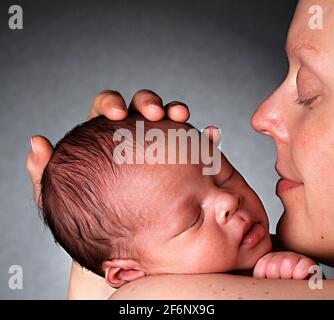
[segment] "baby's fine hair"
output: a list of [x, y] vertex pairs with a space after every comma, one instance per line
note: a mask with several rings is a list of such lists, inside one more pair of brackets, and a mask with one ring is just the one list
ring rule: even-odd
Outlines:
[[125, 166], [116, 164], [113, 160], [113, 150], [119, 142], [114, 142], [113, 135], [117, 129], [129, 129], [135, 137], [136, 121], [144, 121], [145, 131], [150, 128], [158, 128], [164, 130], [168, 127], [168, 123], [173, 123], [173, 127], [186, 127], [186, 124], [177, 124], [167, 120], [160, 122], [150, 122], [138, 115], [133, 115], [122, 121], [110, 121], [102, 115], [77, 126], [70, 131], [56, 144], [51, 158], [44, 172], [41, 182], [41, 215], [45, 223], [50, 229], [56, 242], [60, 244], [77, 263], [97, 274], [104, 276], [102, 265], [103, 261], [115, 258], [123, 258], [127, 257], [136, 258], [140, 257], [140, 252], [133, 242], [136, 233], [146, 222], [136, 204], [126, 201], [126, 190], [121, 183], [125, 174], [132, 174], [131, 165]]

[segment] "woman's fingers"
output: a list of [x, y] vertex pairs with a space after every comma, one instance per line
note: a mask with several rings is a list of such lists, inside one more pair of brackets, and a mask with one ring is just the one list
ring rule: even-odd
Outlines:
[[178, 101], [174, 101], [169, 103], [165, 106], [165, 111], [168, 118], [174, 121], [179, 122], [185, 122], [189, 119], [190, 115], [188, 107], [183, 103]]
[[153, 121], [157, 121], [161, 120], [164, 116], [164, 112], [163, 108], [162, 99], [158, 95], [151, 91], [146, 89], [142, 89], [144, 90], [140, 90], [134, 95], [129, 107], [129, 112], [138, 112], [144, 116], [148, 120]]
[[97, 116], [102, 115], [108, 118], [108, 119], [116, 121], [126, 119], [128, 112], [125, 101], [121, 94], [116, 91], [110, 90], [104, 90], [94, 99], [93, 103], [92, 108], [88, 116], [87, 120]]
[[[141, 89], [133, 97], [128, 110], [127, 109], [125, 101], [121, 94], [116, 91], [110, 90], [104, 90], [94, 100], [92, 108], [87, 119], [88, 120], [99, 115], [103, 115], [110, 119], [115, 121], [124, 119], [128, 116], [128, 112], [138, 112], [144, 116], [147, 119], [151, 121], [160, 121], [165, 115], [162, 99], [154, 92], [146, 89]], [[176, 122], [186, 122], [189, 118], [190, 114], [188, 108], [183, 102], [174, 101], [169, 103], [165, 106], [167, 117]]]
[[208, 137], [210, 141], [212, 141], [214, 145], [218, 146], [221, 140], [221, 132], [218, 127], [212, 125], [207, 127], [202, 132]]
[[[26, 167], [30, 175], [32, 181], [35, 199], [38, 206], [42, 207], [40, 200], [41, 187], [40, 182], [45, 168], [51, 157], [53, 149], [52, 145], [48, 139], [42, 136], [34, 136], [31, 140], [31, 150], [26, 159]], [[90, 112], [87, 118], [87, 120], [100, 115], [103, 115], [110, 119], [115, 121], [124, 119], [128, 116], [128, 112], [124, 98], [117, 91], [109, 90], [104, 90], [95, 98]], [[140, 90], [135, 94], [129, 107], [129, 111], [136, 111], [140, 113], [147, 119], [153, 121], [159, 121], [164, 117], [165, 113], [163, 107], [162, 99], [156, 94], [149, 90]], [[170, 103], [166, 106], [167, 116], [172, 120], [180, 122], [184, 122], [188, 120], [189, 116], [189, 111], [187, 105], [175, 101]]]
[[40, 207], [42, 207], [42, 202], [41, 204], [40, 197], [41, 187], [40, 182], [45, 168], [51, 157], [53, 150], [52, 145], [48, 139], [42, 136], [35, 136], [31, 138], [31, 149], [26, 159], [26, 168], [30, 175], [33, 186], [34, 196], [36, 204]]

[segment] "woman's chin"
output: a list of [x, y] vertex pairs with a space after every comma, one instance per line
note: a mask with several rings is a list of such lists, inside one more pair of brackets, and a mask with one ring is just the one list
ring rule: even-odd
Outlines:
[[299, 246], [298, 244], [299, 240], [297, 237], [297, 234], [293, 231], [294, 222], [290, 221], [290, 219], [287, 212], [284, 212], [281, 217], [277, 225], [276, 229], [276, 233], [278, 237], [280, 242], [286, 250], [296, 251]]
[[298, 237], [298, 233], [294, 228], [297, 223], [296, 221], [291, 221], [288, 212], [285, 211], [282, 215], [277, 225], [276, 229], [276, 233], [278, 237], [280, 242], [286, 250], [296, 251], [300, 253], [301, 247], [299, 243], [302, 239]]
[[281, 244], [283, 245], [284, 249], [300, 253], [325, 264], [334, 265], [334, 253], [332, 249], [334, 246], [334, 239], [321, 235], [321, 231], [314, 226], [303, 219], [304, 221], [299, 220], [299, 222], [291, 219], [299, 215], [295, 213], [290, 215], [288, 212], [284, 212], [277, 225], [277, 234]]

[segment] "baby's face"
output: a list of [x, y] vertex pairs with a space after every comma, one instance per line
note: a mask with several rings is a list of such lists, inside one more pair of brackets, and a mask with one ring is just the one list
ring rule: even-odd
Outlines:
[[[257, 260], [271, 249], [271, 243], [268, 231], [268, 220], [261, 201], [239, 173], [234, 169], [225, 157], [221, 155], [221, 172], [214, 176], [206, 176], [202, 174], [202, 165], [161, 165], [141, 167], [135, 178], [127, 182], [127, 194], [131, 194], [135, 197], [134, 201], [144, 204], [142, 212], [147, 214], [147, 226], [135, 237], [136, 245], [144, 252], [140, 262], [147, 274], [172, 273], [210, 273], [253, 268]], [[146, 192], [138, 195], [138, 186]]]

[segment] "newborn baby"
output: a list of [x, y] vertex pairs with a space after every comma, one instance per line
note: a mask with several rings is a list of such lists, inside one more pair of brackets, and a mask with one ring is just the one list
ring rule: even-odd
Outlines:
[[[111, 286], [117, 288], [128, 282], [147, 275], [174, 273], [190, 274], [199, 273], [214, 273], [254, 269], [254, 276], [303, 279], [307, 277], [310, 266], [315, 264], [312, 260], [296, 253], [288, 252], [271, 253], [271, 240], [268, 230], [268, 219], [259, 198], [224, 155], [219, 153], [221, 169], [216, 175], [203, 175], [203, 164], [152, 164], [120, 163], [115, 160], [114, 151], [123, 142], [113, 139], [117, 129], [129, 130], [136, 137], [136, 121], [143, 121], [145, 130], [156, 127], [166, 133], [170, 128], [188, 130], [193, 129], [192, 125], [165, 120], [158, 122], [149, 122], [137, 114], [122, 121], [113, 122], [101, 116], [76, 127], [58, 142], [42, 177], [41, 201], [43, 205], [42, 216], [52, 232], [56, 241], [82, 266], [104, 277]], [[133, 154], [143, 152], [148, 148], [149, 143], [131, 145], [132, 141], [128, 141], [126, 152]], [[206, 138], [197, 131], [201, 140]]]

